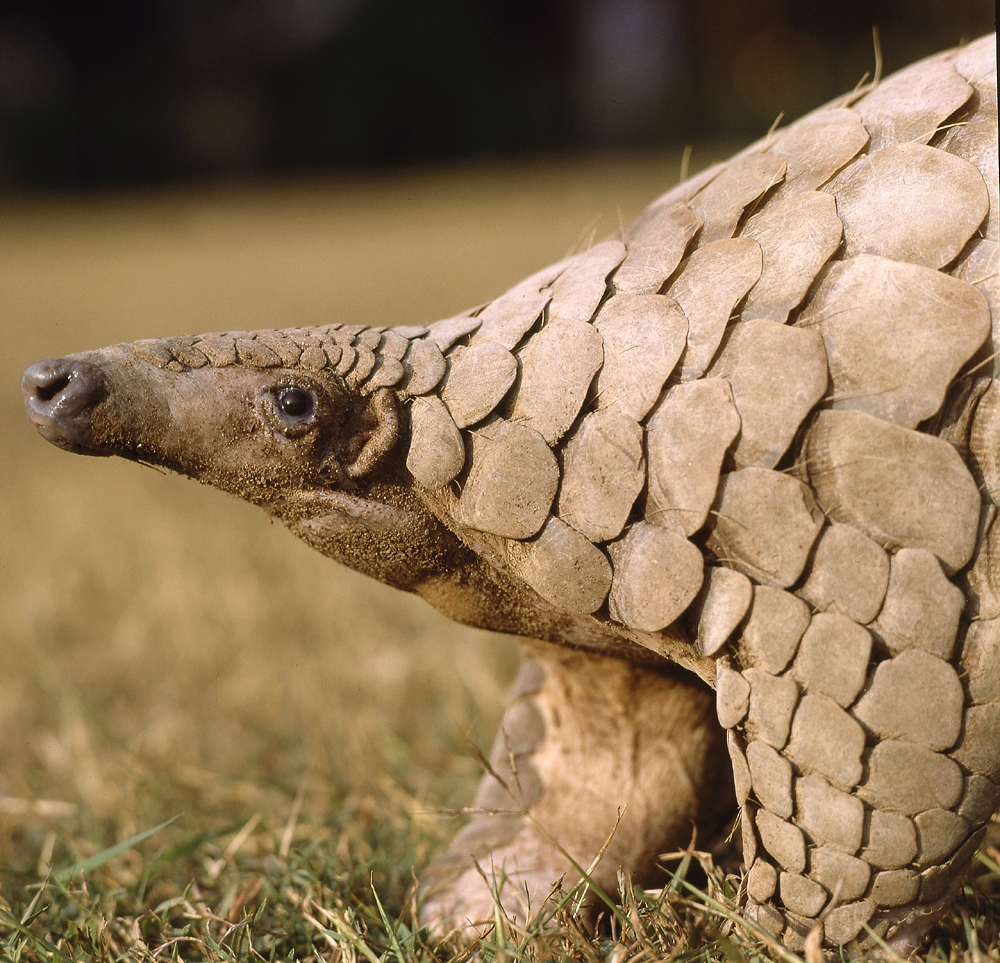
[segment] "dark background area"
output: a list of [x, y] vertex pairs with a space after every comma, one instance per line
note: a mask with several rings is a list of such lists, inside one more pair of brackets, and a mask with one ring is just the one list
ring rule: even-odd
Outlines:
[[873, 65], [871, 25], [879, 25], [887, 72], [923, 55], [994, 29], [993, 0], [821, 0], [209, 0], [6, 0], [0, 8], [0, 190], [101, 188], [211, 178], [282, 176], [480, 157], [503, 157], [597, 149], [631, 149], [717, 138], [752, 138], [766, 131], [780, 111], [789, 119], [855, 85]]

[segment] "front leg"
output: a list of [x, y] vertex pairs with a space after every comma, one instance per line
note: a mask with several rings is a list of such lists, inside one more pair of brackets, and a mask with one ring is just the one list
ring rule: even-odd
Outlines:
[[482, 810], [457, 834], [448, 851], [422, 873], [422, 922], [442, 935], [458, 929], [468, 937], [494, 921], [494, 896], [498, 893], [505, 915], [521, 924], [537, 912], [560, 878], [567, 888], [580, 877], [567, 859], [525, 814], [526, 810], [584, 869], [592, 862], [623, 812], [621, 822], [592, 878], [607, 892], [617, 892], [617, 870], [625, 866], [639, 885], [663, 882], [655, 867], [658, 854], [688, 845], [696, 826], [701, 836], [713, 832], [734, 807], [729, 761], [709, 689], [693, 676], [673, 668], [658, 670], [613, 658], [525, 639], [525, 658], [491, 756], [491, 765], [513, 791], [509, 794], [491, 774], [483, 777], [474, 806]]

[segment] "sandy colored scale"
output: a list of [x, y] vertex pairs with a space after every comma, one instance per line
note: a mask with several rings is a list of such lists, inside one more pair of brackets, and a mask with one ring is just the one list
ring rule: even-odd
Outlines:
[[763, 585], [755, 587], [753, 602], [749, 617], [739, 639], [739, 659], [747, 667], [758, 667], [773, 675], [783, 672], [794, 657], [799, 643], [811, 620], [811, 615], [808, 606], [793, 595], [781, 589]]
[[659, 396], [664, 384], [676, 365], [685, 345], [688, 326], [686, 319], [674, 300], [660, 295], [641, 295], [618, 293], [601, 307], [595, 324], [604, 340], [604, 363], [598, 375], [596, 404], [599, 409], [612, 408], [638, 422], [643, 420]]
[[796, 822], [816, 844], [829, 846], [850, 855], [855, 853], [861, 846], [864, 823], [864, 806], [858, 798], [833, 786], [820, 775], [812, 774], [797, 779], [795, 787], [796, 805]]
[[354, 364], [348, 372], [345, 378], [345, 382], [350, 390], [357, 390], [364, 383], [374, 370], [377, 358], [375, 354], [371, 349], [359, 343], [354, 349], [356, 353], [356, 359]]
[[[1000, 341], [1000, 245], [994, 239], [974, 237], [963, 251], [962, 258], [956, 265], [952, 275], [975, 286], [986, 299], [992, 318], [992, 342], [995, 350]], [[1000, 355], [993, 358], [990, 366], [982, 369], [983, 373], [997, 377], [1000, 373]]]
[[866, 624], [874, 619], [882, 607], [888, 584], [890, 568], [889, 556], [884, 549], [852, 526], [833, 523], [825, 528], [821, 534], [806, 572], [806, 580], [795, 592], [820, 612], [836, 612], [860, 624]]
[[962, 591], [947, 579], [936, 556], [925, 549], [901, 549], [892, 558], [885, 603], [871, 629], [894, 656], [907, 649], [920, 648], [946, 661], [951, 658], [965, 600]]
[[880, 907], [891, 907], [902, 906], [912, 902], [917, 898], [919, 891], [919, 877], [912, 870], [902, 869], [884, 871], [874, 874], [868, 896], [870, 900]]
[[954, 259], [981, 224], [989, 208], [989, 196], [981, 174], [974, 165], [945, 151], [917, 144], [904, 143], [882, 149], [859, 159], [840, 173], [822, 189], [836, 196], [838, 213], [844, 226], [845, 257], [868, 253], [938, 269]]
[[785, 917], [774, 906], [767, 904], [759, 904], [748, 898], [745, 910], [748, 919], [754, 922], [766, 932], [775, 938], [780, 938], [785, 928]]
[[481, 325], [481, 320], [477, 317], [472, 317], [467, 314], [463, 314], [449, 319], [445, 319], [434, 323], [429, 327], [428, 340], [436, 344], [442, 352], [446, 351], [458, 340], [476, 331]]
[[517, 375], [518, 365], [513, 355], [498, 343], [489, 341], [467, 347], [456, 347], [448, 356], [449, 367], [438, 393], [449, 409], [458, 427], [463, 428], [481, 421], [493, 411], [509, 390]]
[[721, 173], [727, 165], [728, 161], [721, 161], [706, 168], [671, 188], [656, 198], [627, 230], [632, 233], [642, 229], [646, 222], [657, 217], [662, 210], [670, 210], [680, 204], [685, 204], [707, 184]]
[[429, 332], [429, 328], [421, 325], [397, 325], [388, 330], [391, 333], [409, 341], [413, 339], [424, 338]]
[[961, 726], [964, 695], [957, 674], [947, 662], [919, 649], [910, 649], [877, 665], [872, 682], [853, 710], [853, 715], [878, 737], [899, 737], [937, 751], [949, 749], [957, 741]]
[[511, 351], [518, 344], [523, 336], [536, 322], [551, 297], [550, 287], [570, 263], [568, 258], [541, 270], [525, 279], [484, 307], [477, 315], [480, 325], [472, 335], [470, 343], [474, 345], [489, 342], [497, 342]]
[[783, 200], [771, 200], [757, 213], [750, 217], [741, 231], [741, 236], [758, 242], [763, 253], [763, 265], [761, 277], [749, 292], [741, 314], [744, 319], [765, 318], [781, 324], [786, 323], [790, 311], [798, 306], [823, 266], [839, 247], [843, 232], [833, 196], [820, 192], [804, 192]]
[[865, 736], [861, 726], [833, 700], [826, 696], [817, 694], [806, 694], [800, 702], [793, 721], [791, 734], [785, 753], [800, 770], [822, 774], [837, 788], [849, 790], [860, 781], [862, 774], [861, 754], [864, 748]]
[[741, 430], [732, 455], [738, 467], [773, 468], [787, 449], [805, 417], [826, 393], [828, 382], [826, 354], [822, 338], [815, 332], [766, 320], [752, 320], [731, 325], [726, 330], [719, 353], [707, 373], [708, 377], [725, 379], [730, 383], [737, 411], [741, 419]]
[[997, 69], [997, 44], [995, 35], [988, 34], [961, 47], [948, 58], [963, 77], [972, 84], [985, 77]]
[[801, 640], [791, 673], [809, 692], [827, 695], [844, 708], [852, 704], [865, 683], [872, 643], [869, 632], [845, 616], [832, 613], [815, 614]]
[[995, 442], [1000, 436], [1000, 382], [992, 381], [980, 399], [973, 418], [969, 434], [969, 449], [975, 474], [982, 479], [984, 491], [995, 504], [1000, 503], [1000, 449]]
[[870, 255], [861, 255], [832, 265], [796, 324], [823, 335], [833, 389], [832, 408], [860, 410], [911, 429], [937, 412], [955, 375], [990, 335], [990, 310], [983, 295], [973, 286], [928, 268]]
[[902, 814], [873, 809], [866, 813], [865, 845], [861, 855], [866, 862], [878, 869], [891, 869], [900, 868], [910, 863], [916, 856], [918, 849], [915, 823]]
[[[541, 796], [544, 788], [541, 775], [528, 756], [513, 757], [513, 765], [509, 755], [494, 754], [490, 760], [493, 770], [503, 781], [503, 785], [496, 779], [482, 780], [472, 805], [478, 809], [505, 811], [519, 811], [531, 808]], [[484, 828], [483, 835], [479, 837], [478, 842], [484, 856], [498, 845], [502, 845], [514, 836], [513, 827], [501, 822], [490, 822]]]
[[541, 711], [532, 700], [520, 699], [511, 704], [505, 711], [501, 724], [504, 748], [507, 752], [517, 756], [530, 754], [539, 746], [545, 735], [545, 721]]
[[286, 337], [279, 331], [262, 331], [256, 333], [253, 340], [257, 344], [267, 348], [279, 357], [282, 366], [296, 366], [301, 352], [297, 345], [290, 339]]
[[703, 560], [700, 550], [681, 536], [645, 522], [638, 522], [631, 527], [623, 539], [609, 546], [614, 566], [614, 577], [609, 598], [609, 611], [613, 619], [641, 631], [655, 632], [667, 627], [685, 611], [697, 595], [703, 579]]
[[265, 344], [254, 339], [245, 338], [236, 340], [237, 356], [240, 364], [256, 368], [281, 367], [281, 357]]
[[447, 371], [447, 363], [439, 347], [434, 341], [421, 339], [409, 342], [409, 348], [401, 360], [405, 375], [399, 386], [399, 390], [405, 395], [415, 396], [427, 394], [437, 386]]
[[380, 329], [376, 328], [366, 328], [357, 335], [353, 343], [356, 348], [364, 347], [373, 352], [377, 351], [382, 343], [383, 335]]
[[705, 576], [694, 610], [697, 619], [696, 640], [695, 646], [700, 653], [707, 656], [715, 656], [724, 646], [746, 614], [753, 598], [753, 585], [746, 576], [728, 568], [712, 566], [706, 569]]
[[303, 347], [299, 362], [300, 367], [317, 372], [328, 366], [334, 370], [340, 358], [340, 348], [335, 346], [335, 353], [328, 354], [321, 345], [308, 345]]
[[952, 759], [910, 742], [888, 739], [876, 745], [869, 755], [867, 779], [857, 790], [857, 795], [874, 808], [912, 815], [934, 808], [952, 809], [961, 797], [963, 785], [962, 772]]
[[836, 947], [848, 943], [859, 935], [874, 913], [876, 908], [874, 903], [869, 900], [861, 900], [853, 903], [841, 904], [831, 910], [824, 920], [824, 933], [828, 941]]
[[970, 827], [958, 814], [942, 809], [935, 809], [919, 814], [915, 819], [919, 840], [919, 853], [915, 864], [920, 868], [942, 863], [967, 838]]
[[410, 345], [410, 340], [399, 335], [395, 329], [390, 329], [383, 333], [381, 342], [379, 346], [379, 352], [383, 357], [390, 358], [399, 361], [404, 357]]
[[747, 238], [729, 238], [699, 247], [682, 266], [678, 276], [667, 293], [677, 302], [688, 321], [689, 326], [686, 346], [679, 366], [679, 377], [682, 382], [700, 378], [708, 367], [717, 350], [734, 308], [761, 276], [762, 256], [759, 244]]
[[807, 433], [803, 447], [803, 467], [820, 504], [832, 519], [853, 525], [887, 548], [925, 548], [934, 553], [951, 572], [961, 569], [971, 558], [977, 537], [980, 503], [978, 488], [953, 446], [940, 439], [905, 429], [858, 411], [819, 411]]
[[410, 407], [411, 438], [406, 461], [407, 468], [420, 486], [432, 490], [439, 489], [450, 483], [462, 470], [465, 460], [465, 448], [461, 434], [443, 402], [434, 396], [415, 397]]
[[136, 341], [131, 344], [131, 351], [133, 355], [161, 369], [166, 369], [168, 365], [175, 362], [174, 356], [168, 345], [163, 341], [159, 340], [148, 339]]
[[[198, 349], [206, 355], [212, 365], [218, 367], [230, 366], [236, 363], [236, 352], [234, 340], [221, 337], [209, 337], [198, 342]], [[142, 342], [133, 343], [133, 353], [137, 351], [137, 345]]]
[[737, 733], [730, 729], [726, 733], [728, 750], [733, 769], [734, 785], [738, 805], [742, 807], [749, 796], [751, 786], [749, 769], [744, 753], [742, 741]]
[[[175, 359], [188, 368], [197, 368], [205, 366], [208, 362], [207, 356], [195, 346], [190, 346], [172, 339], [168, 344]], [[296, 350], [294, 356], [294, 360], [285, 364], [296, 364], [300, 353]]]
[[799, 689], [794, 679], [787, 676], [779, 677], [758, 668], [749, 668], [742, 673], [750, 686], [750, 698], [746, 724], [747, 737], [761, 741], [777, 749], [782, 749], [787, 744], [792, 717], [800, 695]]
[[749, 707], [750, 685], [742, 674], [730, 666], [727, 659], [722, 659], [716, 662], [716, 710], [720, 725], [727, 729], [731, 729], [739, 724], [746, 716]]
[[994, 66], [992, 74], [974, 82], [975, 95], [971, 105], [973, 111], [948, 130], [938, 146], [943, 150], [961, 157], [975, 165], [982, 175], [990, 195], [990, 211], [986, 224], [985, 236], [996, 241], [1000, 232], [1000, 201], [998, 197], [998, 144], [996, 70]]
[[[353, 364], [357, 354], [353, 348], [339, 345], [327, 335], [320, 338], [320, 345], [331, 368], [339, 374], [345, 374]], [[303, 358], [307, 352], [303, 351]], [[315, 362], [319, 362], [318, 356]]]
[[628, 254], [614, 275], [613, 284], [617, 292], [638, 295], [650, 295], [658, 293], [666, 280], [672, 275], [692, 239], [702, 225], [702, 220], [686, 206], [681, 204], [672, 207], [658, 207], [648, 212], [632, 226], [625, 238]]
[[868, 885], [871, 875], [869, 865], [864, 861], [831, 846], [819, 846], [810, 853], [809, 876], [824, 886], [831, 893], [839, 889], [840, 902], [854, 900], [863, 895]]
[[583, 405], [592, 380], [602, 364], [604, 356], [603, 340], [596, 328], [583, 320], [550, 320], [541, 330], [532, 336], [521, 353], [521, 377], [510, 419], [539, 431], [549, 445], [554, 445], [572, 425]]
[[971, 824], [976, 825], [982, 824], [992, 816], [1000, 802], [1000, 789], [984, 776], [977, 774], [971, 774], [967, 779], [965, 792], [961, 803], [958, 809], [958, 814]]
[[852, 105], [871, 137], [870, 152], [901, 142], [928, 143], [942, 122], [966, 103], [973, 91], [951, 63], [942, 61], [917, 63], [890, 76]]
[[546, 600], [566, 611], [581, 614], [589, 614], [600, 608], [606, 598], [612, 582], [612, 568], [604, 553], [581, 534], [554, 517], [549, 517], [538, 536], [527, 542], [509, 542], [508, 558], [514, 571]]
[[302, 351], [293, 340], [279, 331], [259, 332], [254, 340], [265, 345], [277, 354], [283, 366], [290, 367], [297, 366]]
[[921, 901], [942, 897], [953, 880], [964, 878], [975, 855], [987, 833], [988, 827], [984, 826], [972, 832], [950, 859], [939, 867], [932, 867], [921, 874]]
[[786, 926], [782, 934], [781, 939], [786, 948], [795, 953], [804, 954], [806, 940], [817, 926], [817, 920], [797, 913], [786, 907], [783, 911], [786, 921]]
[[756, 826], [763, 848], [787, 871], [801, 873], [806, 869], [806, 852], [805, 841], [801, 829], [764, 809], [756, 813]]
[[610, 240], [599, 244], [572, 259], [566, 269], [555, 282], [552, 288], [552, 300], [549, 306], [548, 317], [549, 323], [557, 320], [589, 322], [607, 291], [607, 276], [622, 262], [626, 255], [625, 245], [620, 240]]
[[984, 775], [995, 782], [1000, 781], [1000, 708], [1000, 702], [992, 702], [984, 705], [973, 706], [967, 709], [963, 716], [963, 732], [959, 743], [950, 755], [970, 771]]
[[784, 180], [773, 193], [771, 203], [807, 191], [814, 191], [828, 180], [856, 156], [868, 144], [869, 136], [855, 111], [844, 108], [831, 108], [810, 113], [776, 135], [768, 148], [786, 161], [787, 167]]
[[773, 153], [745, 154], [728, 163], [721, 172], [690, 200], [689, 207], [705, 222], [698, 243], [705, 244], [732, 236], [743, 213], [751, 204], [783, 180], [786, 167], [785, 160]]
[[471, 346], [479, 346], [488, 343], [497, 343], [511, 351], [535, 324], [541, 315], [551, 296], [547, 289], [539, 292], [525, 291], [510, 292], [488, 305], [478, 319], [483, 323], [470, 340]]
[[758, 582], [784, 588], [793, 584], [800, 576], [823, 522], [823, 516], [817, 507], [808, 487], [789, 475], [764, 469], [750, 468], [722, 476], [714, 511], [710, 518], [707, 546], [721, 562], [742, 572]]
[[756, 817], [757, 807], [750, 803], [745, 803], [740, 810], [740, 819], [741, 839], [744, 864], [752, 865], [758, 854], [758, 831], [756, 825]]
[[471, 468], [456, 507], [457, 520], [474, 529], [515, 539], [526, 539], [536, 534], [545, 523], [559, 483], [559, 470], [554, 456], [542, 437], [534, 430], [497, 418], [471, 432]]
[[397, 385], [405, 378], [406, 374], [404, 367], [398, 360], [380, 355], [376, 355], [376, 367], [362, 386], [361, 391], [362, 395], [368, 395], [381, 388], [393, 387]]
[[716, 377], [676, 385], [668, 390], [651, 417], [647, 427], [647, 440], [649, 484], [645, 519], [689, 537], [704, 525], [718, 488], [719, 474], [724, 456], [740, 429], [740, 422], [729, 383]]
[[642, 430], [638, 423], [613, 409], [605, 409], [586, 416], [566, 443], [562, 453], [562, 475], [557, 512], [560, 518], [594, 542], [609, 541], [621, 533], [636, 498], [645, 484], [646, 470], [642, 447]]
[[746, 883], [749, 896], [759, 902], [765, 902], [771, 898], [776, 891], [778, 875], [774, 867], [763, 858], [758, 857], [754, 862], [747, 875]]
[[340, 353], [335, 369], [336, 373], [345, 377], [352, 368], [357, 360], [358, 354], [356, 349], [348, 345], [338, 345], [334, 344], [333, 347], [338, 348]]
[[782, 904], [789, 910], [807, 917], [812, 917], [818, 915], [827, 901], [827, 895], [822, 886], [807, 877], [795, 874], [781, 873], [779, 879], [779, 894]]
[[757, 741], [747, 745], [747, 764], [750, 768], [750, 779], [754, 790], [763, 807], [783, 819], [791, 819], [793, 806], [792, 791], [792, 768], [788, 760], [766, 743]]
[[1000, 700], [1000, 620], [991, 619], [973, 622], [968, 625], [961, 653], [962, 678], [971, 704], [983, 704]]

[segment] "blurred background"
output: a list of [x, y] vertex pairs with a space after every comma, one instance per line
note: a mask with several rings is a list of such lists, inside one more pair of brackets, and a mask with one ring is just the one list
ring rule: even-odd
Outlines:
[[0, 8], [0, 184], [8, 190], [110, 187], [215, 177], [257, 177], [571, 151], [646, 147], [720, 138], [756, 138], [782, 110], [788, 120], [853, 86], [873, 66], [871, 27], [880, 26], [887, 71], [992, 29], [995, 15], [991, 0], [819, 0], [807, 3], [784, 0], [6, 0]]
[[[397, 834], [395, 866], [422, 865], [455, 827], [429, 812], [469, 801], [478, 773], [465, 739], [489, 745], [518, 656], [512, 641], [449, 623], [422, 603], [342, 569], [313, 553], [255, 509], [184, 480], [130, 464], [68, 455], [43, 442], [25, 420], [17, 381], [30, 362], [114, 342], [181, 333], [326, 323], [421, 324], [491, 298], [530, 272], [628, 221], [679, 177], [687, 143], [691, 173], [765, 133], [782, 110], [787, 121], [850, 88], [874, 67], [871, 27], [879, 24], [886, 71], [994, 28], [991, 0], [843, 0], [805, 3], [760, 0], [7, 0], [0, 7], [0, 894], [10, 902], [42, 873], [184, 811], [170, 832], [190, 840], [203, 893], [218, 890], [226, 827], [247, 825], [243, 851], [316, 838], [321, 825], [362, 825], [370, 849], [385, 827]], [[114, 861], [114, 886], [128, 886], [149, 870], [134, 852]], [[184, 890], [182, 874], [157, 882], [159, 898]]]

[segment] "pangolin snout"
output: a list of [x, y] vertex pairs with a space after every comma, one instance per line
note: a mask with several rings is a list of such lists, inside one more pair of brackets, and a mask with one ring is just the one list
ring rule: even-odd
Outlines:
[[81, 360], [59, 359], [39, 362], [27, 368], [22, 377], [21, 383], [28, 418], [46, 439], [59, 447], [73, 451], [87, 451], [92, 444], [92, 411], [105, 395], [104, 377], [100, 369], [94, 365]]

